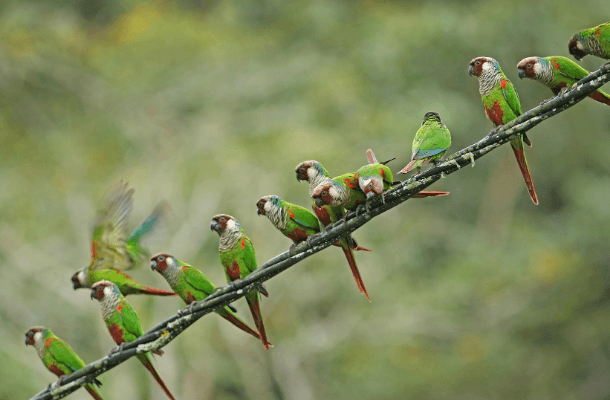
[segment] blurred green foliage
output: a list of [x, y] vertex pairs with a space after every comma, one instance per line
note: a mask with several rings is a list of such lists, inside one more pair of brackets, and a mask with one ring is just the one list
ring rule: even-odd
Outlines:
[[[167, 252], [200, 268], [217, 284], [225, 282], [217, 254], [217, 235], [208, 229], [211, 216], [223, 212], [236, 216], [257, 247], [259, 264], [288, 248], [290, 243], [265, 218], [256, 218], [255, 203], [263, 195], [276, 194], [294, 203], [308, 205], [307, 186], [296, 182], [293, 169], [302, 160], [317, 159], [335, 175], [355, 170], [365, 162], [365, 149], [373, 148], [379, 159], [398, 157], [390, 166], [396, 171], [408, 162], [412, 137], [426, 111], [438, 110], [453, 134], [452, 152], [477, 140], [492, 128], [482, 109], [476, 80], [466, 74], [469, 60], [482, 55], [495, 57], [518, 88], [524, 110], [552, 95], [542, 84], [517, 79], [516, 64], [526, 56], [567, 55], [567, 41], [575, 31], [610, 20], [607, 0], [507, 1], [277, 1], [4, 0], [0, 10], [0, 399], [27, 398], [55, 379], [22, 340], [30, 325], [47, 325], [89, 362], [104, 356], [114, 345], [87, 290], [72, 291], [69, 276], [88, 262], [90, 226], [103, 196], [123, 177], [136, 188], [133, 228], [164, 198], [173, 206], [172, 221], [147, 244], [152, 252]], [[273, 349], [266, 353], [260, 344], [213, 315], [204, 318], [167, 347], [157, 366], [171, 390], [181, 399], [400, 399], [607, 399], [610, 395], [610, 281], [608, 252], [610, 208], [610, 110], [604, 105], [588, 100], [534, 128], [527, 154], [541, 203], [536, 208], [529, 199], [510, 150], [506, 146], [432, 188], [452, 192], [447, 198], [411, 201], [377, 218], [354, 234], [361, 244], [375, 251], [356, 255], [373, 303], [359, 295], [341, 251], [329, 248], [268, 282], [271, 297], [262, 304]], [[105, 398], [165, 398], [144, 369], [132, 360], [101, 376]], [[131, 297], [146, 330], [183, 306], [179, 299]], [[168, 285], [145, 265], [132, 273], [140, 281], [166, 289]], [[582, 66], [594, 70], [604, 61], [588, 56]], [[248, 321], [247, 305], [241, 300], [236, 305]], [[90, 398], [80, 389], [72, 398]]]

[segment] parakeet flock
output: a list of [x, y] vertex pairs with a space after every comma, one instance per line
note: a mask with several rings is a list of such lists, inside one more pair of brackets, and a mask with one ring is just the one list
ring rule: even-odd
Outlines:
[[[72, 274], [73, 289], [90, 288], [92, 298], [100, 303], [102, 317], [112, 338], [117, 345], [112, 352], [143, 335], [143, 329], [135, 310], [126, 299], [127, 295], [142, 294], [165, 296], [178, 296], [190, 307], [215, 292], [216, 287], [201, 271], [169, 254], [161, 253], [150, 257], [150, 268], [165, 277], [171, 291], [150, 287], [137, 282], [123, 271], [137, 266], [150, 255], [139, 241], [148, 234], [165, 218], [168, 206], [163, 202], [128, 236], [127, 225], [133, 204], [133, 189], [129, 189], [126, 183], [121, 183], [110, 195], [97, 216], [91, 239], [91, 259], [89, 265]], [[297, 181], [307, 181], [313, 213], [305, 208], [288, 202], [275, 195], [262, 196], [256, 203], [257, 214], [266, 216], [275, 228], [291, 240], [290, 255], [294, 252], [295, 246], [310, 239], [324, 230], [329, 225], [345, 217], [348, 211], [362, 212], [369, 209], [370, 201], [379, 197], [384, 201], [384, 194], [399, 182], [394, 182], [392, 172], [385, 162], [379, 163], [370, 148], [366, 154], [368, 163], [354, 172], [332, 177], [319, 161], [312, 160], [299, 163], [295, 169]], [[478, 78], [480, 92], [485, 112], [495, 129], [518, 117], [522, 111], [517, 91], [496, 60], [489, 57], [477, 57], [470, 62], [468, 73]], [[225, 213], [212, 217], [210, 228], [219, 234], [219, 257], [228, 283], [243, 279], [258, 268], [253, 244], [236, 218]], [[556, 96], [590, 73], [569, 59], [559, 56], [523, 58], [517, 65], [518, 77], [533, 79], [549, 87]], [[450, 132], [437, 112], [427, 112], [413, 140], [411, 160], [399, 173], [406, 174], [415, 169], [419, 172], [427, 164], [440, 164], [451, 143]], [[46, 328], [36, 326], [25, 333], [25, 344], [33, 346], [47, 369], [61, 379], [86, 365], [70, 346]], [[239, 329], [261, 341], [266, 350], [271, 346], [264, 326], [260, 295], [269, 296], [266, 288], [262, 284], [245, 295], [256, 329], [252, 328], [237, 315], [235, 309], [230, 305], [217, 309], [216, 313]], [[569, 53], [579, 60], [589, 54], [610, 60], [610, 22], [576, 33], [568, 44]], [[538, 199], [524, 151], [524, 144], [532, 145], [526, 134], [522, 132], [510, 142], [519, 168], [532, 201], [538, 205]], [[355, 251], [372, 251], [358, 245], [352, 235], [346, 234], [335, 245], [343, 251], [359, 291], [370, 300], [355, 259]], [[174, 398], [153, 365], [150, 353], [138, 353], [137, 357], [170, 399]], [[83, 385], [94, 399], [102, 398], [95, 386], [102, 384], [96, 379]], [[588, 97], [610, 106], [610, 96], [599, 89]], [[434, 197], [448, 195], [442, 191], [420, 191], [413, 198]]]

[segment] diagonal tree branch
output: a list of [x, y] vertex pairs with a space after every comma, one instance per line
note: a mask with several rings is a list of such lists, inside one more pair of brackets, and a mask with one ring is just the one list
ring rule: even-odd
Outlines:
[[31, 398], [37, 400], [58, 399], [66, 396], [94, 378], [122, 363], [138, 353], [161, 349], [201, 317], [244, 296], [247, 292], [306, 258], [334, 244], [340, 237], [356, 230], [373, 218], [405, 202], [415, 194], [439, 180], [469, 164], [474, 166], [475, 160], [481, 157], [510, 140], [515, 134], [527, 131], [549, 118], [573, 106], [598, 89], [610, 80], [610, 63], [606, 63], [599, 69], [578, 82], [564, 93], [546, 101], [499, 128], [495, 135], [489, 136], [449, 156], [444, 162], [408, 179], [387, 192], [384, 203], [378, 198], [372, 201], [370, 211], [359, 214], [351, 212], [345, 218], [327, 227], [325, 231], [311, 240], [311, 247], [305, 243], [299, 244], [291, 257], [287, 251], [269, 260], [244, 279], [227, 285], [189, 309], [184, 310], [160, 323], [136, 340], [125, 344], [124, 349], [87, 365], [83, 368], [65, 377], [60, 386], [54, 384]]

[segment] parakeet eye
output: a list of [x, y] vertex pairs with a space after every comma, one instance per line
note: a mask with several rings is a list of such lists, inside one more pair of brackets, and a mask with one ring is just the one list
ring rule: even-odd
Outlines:
[[263, 206], [263, 202], [259, 202], [258, 204], [259, 205], [257, 206], [262, 208]]
[[532, 63], [527, 63], [526, 67], [527, 65], [527, 68], [531, 68], [532, 67]]
[[369, 183], [368, 187], [371, 188], [372, 188], [372, 183], [373, 182]]
[[221, 222], [225, 222], [225, 218], [223, 217], [222, 217], [218, 220]]
[[302, 173], [303, 173], [305, 169], [303, 168], [305, 167], [301, 167], [300, 169], [299, 167], [299, 172]]
[[482, 63], [480, 61], [476, 61], [475, 64], [475, 65], [479, 65]]
[[164, 256], [160, 256], [159, 255], [158, 260], [162, 262], [163, 260], [164, 262], [165, 257]]
[[327, 191], [323, 191], [322, 194], [322, 196], [326, 196], [327, 195]]

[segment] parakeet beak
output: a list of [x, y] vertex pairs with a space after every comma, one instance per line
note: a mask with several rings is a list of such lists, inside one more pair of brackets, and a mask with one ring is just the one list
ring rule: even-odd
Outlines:
[[221, 226], [216, 220], [212, 220], [212, 221], [210, 225], [211, 230], [215, 231], [220, 234], [221, 232]]
[[300, 175], [297, 171], [296, 176], [296, 178], [299, 183], [303, 180], [300, 178]]
[[28, 338], [26, 335], [25, 340], [25, 344], [26, 346], [30, 344], [28, 342]]
[[366, 195], [367, 200], [373, 198], [375, 196], [375, 192], [372, 190], [370, 190]]
[[95, 298], [95, 291], [93, 288], [90, 293], [90, 298], [93, 299]]
[[315, 198], [314, 201], [317, 206], [320, 207], [324, 206], [324, 202], [319, 198]]
[[257, 215], [259, 216], [263, 214], [259, 208], [257, 208]]
[[156, 271], [157, 269], [157, 264], [156, 260], [151, 260], [150, 264], [151, 270]]
[[526, 77], [526, 74], [524, 69], [523, 68], [519, 68], [518, 71], [518, 75], [520, 79], [522, 79]]
[[473, 76], [474, 74], [474, 69], [472, 65], [470, 65], [468, 69], [468, 72], [470, 76]]

